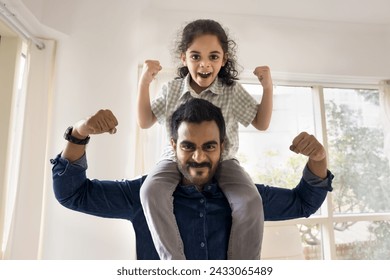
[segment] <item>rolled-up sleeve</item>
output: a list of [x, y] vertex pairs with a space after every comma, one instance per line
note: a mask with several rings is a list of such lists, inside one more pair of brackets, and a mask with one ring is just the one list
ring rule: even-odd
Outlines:
[[151, 103], [151, 108], [154, 115], [156, 116], [158, 123], [163, 124], [166, 122], [167, 108], [167, 95], [168, 87], [167, 85], [163, 85], [158, 95]]

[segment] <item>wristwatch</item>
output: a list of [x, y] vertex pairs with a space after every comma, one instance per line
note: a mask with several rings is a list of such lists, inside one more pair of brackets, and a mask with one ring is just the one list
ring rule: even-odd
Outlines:
[[71, 126], [67, 128], [64, 134], [64, 139], [72, 143], [79, 145], [85, 145], [89, 143], [90, 137], [91, 136], [89, 136], [84, 139], [79, 139], [71, 135], [73, 128], [72, 126]]

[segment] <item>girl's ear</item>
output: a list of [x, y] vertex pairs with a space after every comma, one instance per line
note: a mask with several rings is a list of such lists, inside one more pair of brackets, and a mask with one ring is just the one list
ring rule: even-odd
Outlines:
[[225, 53], [223, 60], [222, 66], [226, 66], [225, 65], [228, 59], [228, 55], [229, 54]]
[[186, 64], [186, 58], [185, 53], [182, 53], [180, 59], [181, 57], [181, 60], [184, 66], [188, 66]]

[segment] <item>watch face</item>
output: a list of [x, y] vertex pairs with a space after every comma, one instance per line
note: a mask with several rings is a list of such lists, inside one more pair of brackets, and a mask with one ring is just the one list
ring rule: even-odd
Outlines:
[[71, 135], [73, 127], [68, 127], [65, 133], [68, 135]]
[[73, 127], [71, 126], [67, 128], [64, 134], [64, 138], [69, 141], [70, 141], [71, 134]]

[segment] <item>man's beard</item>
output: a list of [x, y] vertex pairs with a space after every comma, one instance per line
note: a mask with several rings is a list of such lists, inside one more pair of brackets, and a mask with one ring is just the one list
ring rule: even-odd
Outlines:
[[[184, 178], [192, 184], [193, 184], [200, 187], [204, 185], [210, 181], [214, 174], [213, 165], [209, 162], [195, 163], [197, 162], [186, 162], [184, 165], [180, 162], [178, 162], [178, 168], [179, 170], [182, 174]], [[196, 170], [195, 172], [195, 176], [191, 174], [190, 168], [207, 168], [208, 171], [207, 177], [202, 177], [202, 174], [207, 171], [201, 170]]]

